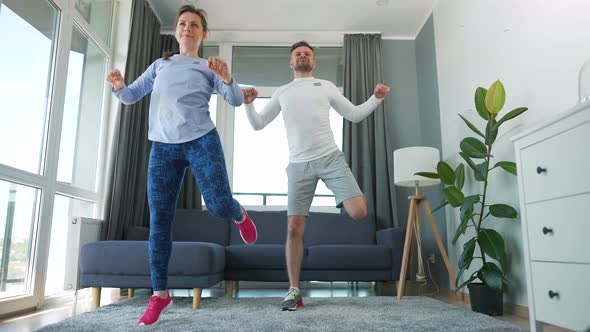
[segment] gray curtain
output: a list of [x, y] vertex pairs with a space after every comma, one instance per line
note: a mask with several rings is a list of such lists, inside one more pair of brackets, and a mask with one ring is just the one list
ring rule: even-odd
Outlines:
[[[356, 124], [345, 120], [343, 134], [343, 151], [352, 171], [367, 199], [369, 213], [375, 216], [379, 228], [397, 227], [394, 184], [392, 159], [393, 149], [392, 135], [388, 126], [390, 116], [384, 111], [383, 103], [366, 119]], [[344, 95], [355, 105], [363, 103], [373, 94], [376, 84], [383, 83], [382, 47], [381, 34], [346, 34], [344, 38], [345, 65], [344, 72]]]
[[[122, 239], [128, 226], [149, 225], [149, 210], [146, 197], [147, 189], [147, 170], [151, 143], [147, 140], [149, 99], [149, 94], [134, 105], [122, 105], [118, 118], [113, 156], [113, 171], [109, 180], [109, 190], [106, 198], [107, 240]], [[160, 34], [160, 23], [145, 0], [134, 0], [132, 8], [132, 21], [125, 73], [125, 80], [128, 85], [142, 74], [155, 59], [159, 58], [161, 53]]]
[[[165, 34], [167, 35], [161, 35], [162, 54], [179, 51], [179, 45], [176, 39], [173, 35]], [[201, 42], [201, 44], [198, 51], [198, 56], [202, 58], [203, 56], [203, 45]]]
[[[202, 209], [201, 194], [200, 190], [190, 168], [187, 168], [177, 204], [177, 208], [194, 209]], [[179, 50], [179, 45], [175, 37], [171, 35], [161, 35], [161, 54], [163, 55], [170, 52]], [[198, 51], [202, 54], [202, 46]]]

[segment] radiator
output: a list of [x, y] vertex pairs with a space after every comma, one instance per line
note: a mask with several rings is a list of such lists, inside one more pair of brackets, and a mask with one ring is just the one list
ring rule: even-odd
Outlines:
[[78, 217], [72, 219], [68, 226], [65, 267], [64, 290], [77, 290], [79, 287], [79, 256], [80, 248], [85, 244], [91, 242], [103, 240], [106, 238], [106, 230], [105, 223], [101, 220], [82, 217]]

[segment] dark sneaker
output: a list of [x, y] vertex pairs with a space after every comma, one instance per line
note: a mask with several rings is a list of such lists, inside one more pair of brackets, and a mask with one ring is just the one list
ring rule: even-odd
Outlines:
[[168, 309], [172, 306], [172, 300], [169, 293], [167, 299], [163, 299], [156, 295], [151, 295], [147, 310], [141, 318], [138, 323], [140, 325], [151, 325], [157, 322], [161, 313]]
[[282, 303], [282, 311], [296, 311], [298, 306], [299, 307], [303, 307], [303, 303], [302, 298], [300, 291], [298, 291], [292, 288], [290, 288], [285, 297], [283, 302]]
[[247, 244], [254, 244], [257, 239], [257, 230], [255, 225], [245, 209], [242, 206], [242, 210], [245, 217], [243, 221], [239, 223], [235, 221], [236, 224], [239, 229], [240, 234], [243, 240]]

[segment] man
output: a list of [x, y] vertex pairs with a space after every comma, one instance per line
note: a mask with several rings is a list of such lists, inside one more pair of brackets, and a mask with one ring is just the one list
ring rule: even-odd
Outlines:
[[307, 42], [301, 41], [292, 45], [289, 65], [294, 70], [294, 81], [277, 89], [268, 103], [260, 113], [256, 112], [253, 103], [258, 93], [255, 88], [244, 89], [244, 101], [249, 122], [255, 130], [260, 130], [274, 120], [282, 110], [290, 152], [289, 163], [287, 168], [288, 182], [288, 234], [286, 246], [286, 256], [290, 288], [282, 304], [282, 310], [294, 311], [303, 304], [299, 289], [300, 273], [303, 254], [303, 239], [305, 219], [308, 215], [318, 180], [322, 179], [328, 188], [334, 192], [337, 207], [343, 206], [349, 215], [356, 220], [361, 219], [367, 215], [366, 199], [353, 176], [343, 154], [335, 143], [329, 120], [329, 112], [331, 106], [342, 116], [352, 122], [358, 122], [370, 115], [391, 89], [380, 83], [375, 87], [374, 94], [363, 104], [355, 106], [340, 93], [334, 84], [328, 81], [314, 78], [312, 72], [316, 65], [313, 48]]

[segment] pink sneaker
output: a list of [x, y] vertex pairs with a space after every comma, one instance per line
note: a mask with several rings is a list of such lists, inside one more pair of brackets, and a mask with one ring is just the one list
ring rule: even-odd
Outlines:
[[149, 303], [147, 309], [144, 314], [141, 318], [138, 323], [140, 325], [151, 325], [157, 322], [161, 313], [168, 309], [172, 306], [172, 300], [169, 293], [167, 299], [163, 299], [156, 295], [151, 295]]
[[245, 209], [242, 206], [242, 210], [245, 217], [243, 221], [239, 223], [235, 221], [236, 224], [239, 229], [241, 237], [246, 244], [254, 244], [257, 239], [257, 230], [255, 225]]

